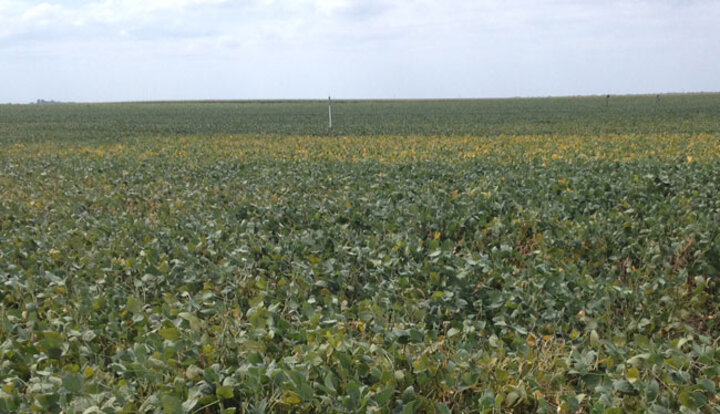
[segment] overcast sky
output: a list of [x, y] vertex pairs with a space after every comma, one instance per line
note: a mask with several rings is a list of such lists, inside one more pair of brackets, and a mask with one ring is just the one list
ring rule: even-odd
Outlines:
[[720, 0], [415, 0], [53, 0], [46, 1], [0, 0], [0, 102], [30, 102], [39, 98], [68, 101], [101, 101], [198, 99], [323, 98], [330, 94], [339, 98], [453, 98], [720, 91]]

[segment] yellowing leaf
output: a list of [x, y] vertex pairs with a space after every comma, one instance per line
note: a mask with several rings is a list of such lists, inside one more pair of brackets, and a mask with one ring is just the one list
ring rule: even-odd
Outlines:
[[301, 404], [302, 400], [299, 395], [291, 391], [285, 390], [287, 391], [284, 391], [281, 398], [283, 403], [291, 405]]
[[637, 382], [640, 378], [640, 374], [638, 369], [634, 368], [631, 368], [627, 370], [626, 376], [627, 380], [631, 383], [633, 383]]
[[179, 340], [180, 336], [180, 332], [177, 328], [171, 327], [173, 328], [162, 328], [159, 330], [159, 334], [166, 340], [175, 341]]
[[232, 387], [228, 386], [220, 386], [216, 388], [216, 396], [221, 399], [230, 399], [234, 397], [234, 392]]

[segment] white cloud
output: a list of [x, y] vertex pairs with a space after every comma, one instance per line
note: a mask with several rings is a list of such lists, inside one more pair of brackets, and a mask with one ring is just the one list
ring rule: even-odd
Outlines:
[[31, 7], [22, 14], [21, 21], [27, 24], [47, 24], [57, 20], [64, 11], [62, 7], [58, 5], [46, 3], [42, 3], [38, 5]]
[[[121, 98], [124, 93], [165, 85], [153, 97], [301, 97], [313, 90], [331, 89], [347, 96], [388, 97], [526, 95], [609, 92], [640, 92], [646, 90], [720, 89], [720, 82], [706, 67], [720, 67], [720, 27], [715, 23], [720, 13], [719, 1], [637, 0], [633, 1], [549, 0], [243, 0], [48, 0], [42, 3], [17, 0], [0, 0], [0, 76], [22, 79], [46, 77], [50, 85], [73, 83], [83, 91], [82, 80], [103, 80], [108, 72], [125, 79], [125, 87], [111, 94], [112, 86], [102, 87], [103, 93]], [[67, 70], [50, 74], [37, 68], [41, 61]], [[91, 99], [99, 88], [89, 88], [75, 99]], [[167, 67], [180, 67], [186, 74], [162, 74]], [[236, 74], [242, 82], [235, 84], [220, 81]], [[38, 94], [18, 88], [16, 95]], [[160, 79], [177, 77], [177, 84]], [[688, 65], [680, 74], [680, 63]]]
[[[53, 33], [62, 34], [55, 39], [66, 39], [68, 33], [80, 39], [84, 37], [82, 32], [75, 29], [88, 26], [95, 35], [98, 28], [105, 29], [111, 36], [119, 33], [123, 30], [166, 23], [171, 19], [177, 18], [188, 19], [187, 11], [200, 7], [213, 7], [226, 2], [226, 0], [106, 0], [97, 2], [61, 2], [36, 4], [28, 2], [6, 1], [0, 2], [0, 21], [6, 29], [2, 32], [4, 38], [24, 37], [38, 33], [45, 33], [49, 27]], [[53, 41], [52, 36], [45, 40]]]

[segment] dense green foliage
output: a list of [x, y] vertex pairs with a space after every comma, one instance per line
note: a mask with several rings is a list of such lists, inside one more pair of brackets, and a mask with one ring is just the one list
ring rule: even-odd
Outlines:
[[[337, 101], [333, 103], [334, 135], [482, 135], [519, 134], [528, 135], [562, 134], [587, 135], [640, 133], [720, 133], [720, 94], [695, 95], [627, 96], [597, 97], [439, 101]], [[279, 102], [207, 102], [88, 104], [17, 105], [0, 105], [0, 142], [17, 141], [96, 141], [113, 142], [120, 138], [190, 135], [241, 134], [290, 134], [327, 135], [327, 101]]]
[[[673, 124], [664, 117], [633, 123], [618, 111], [614, 123], [603, 125], [602, 114], [586, 122], [556, 118], [552, 124], [564, 132], [552, 135], [537, 123], [540, 115], [507, 113], [514, 125], [502, 123], [502, 106], [529, 102], [502, 101], [497, 108], [497, 130], [539, 133], [496, 136], [355, 137], [218, 135], [173, 137], [188, 132], [218, 132], [234, 122], [200, 104], [147, 105], [155, 110], [133, 126], [113, 124], [145, 104], [88, 106], [88, 123], [72, 119], [73, 106], [13, 107], [18, 121], [3, 123], [0, 165], [0, 412], [285, 412], [491, 412], [496, 411], [585, 412], [720, 412], [720, 300], [720, 140], [715, 119], [700, 120], [716, 108], [700, 97], [670, 97], [688, 100], [686, 112], [679, 103], [670, 119], [695, 119], [696, 125]], [[207, 115], [208, 130], [171, 115], [174, 105]], [[487, 128], [468, 117], [454, 119], [446, 131], [470, 132]], [[443, 125], [403, 126], [379, 118], [379, 128], [428, 132]], [[248, 128], [300, 128], [267, 117]], [[359, 131], [374, 132], [371, 118], [353, 120]], [[428, 120], [443, 107], [444, 103], [427, 103]], [[547, 114], [557, 100], [535, 102]], [[302, 125], [309, 103], [294, 114]], [[653, 135], [653, 124], [670, 132]], [[359, 108], [393, 104], [358, 103]]]

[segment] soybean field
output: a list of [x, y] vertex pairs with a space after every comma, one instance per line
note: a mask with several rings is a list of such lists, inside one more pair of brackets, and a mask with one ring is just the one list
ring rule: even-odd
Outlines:
[[720, 413], [720, 94], [429, 101], [333, 101], [333, 129], [328, 129], [327, 101], [182, 102], [26, 105], [0, 105], [0, 412], [107, 413], [419, 412]]

